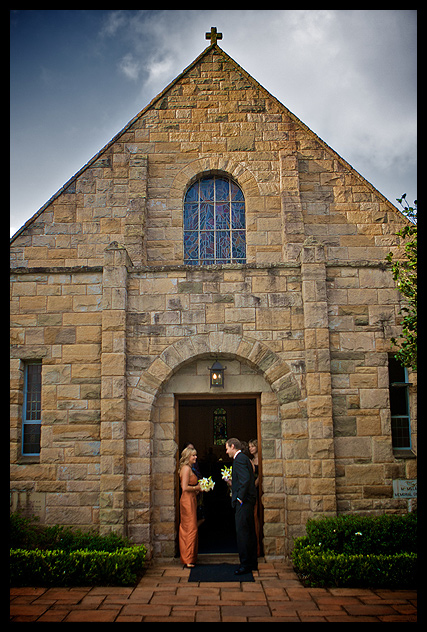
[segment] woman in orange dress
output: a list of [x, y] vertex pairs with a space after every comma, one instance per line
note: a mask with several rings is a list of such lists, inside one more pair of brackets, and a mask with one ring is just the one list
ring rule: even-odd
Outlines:
[[179, 537], [180, 558], [182, 563], [188, 568], [193, 568], [196, 562], [198, 550], [197, 508], [197, 495], [201, 489], [197, 477], [192, 470], [192, 466], [196, 463], [197, 457], [197, 453], [195, 449], [191, 447], [187, 447], [182, 453], [180, 461], [179, 473], [182, 492], [180, 500], [180, 514]]

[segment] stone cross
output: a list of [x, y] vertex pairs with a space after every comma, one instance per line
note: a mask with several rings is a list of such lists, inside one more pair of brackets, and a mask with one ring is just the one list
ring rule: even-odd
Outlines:
[[206, 33], [206, 39], [211, 40], [211, 44], [216, 44], [217, 40], [218, 39], [222, 39], [222, 33], [217, 33], [217, 28], [215, 27], [211, 27], [211, 31], [210, 33]]

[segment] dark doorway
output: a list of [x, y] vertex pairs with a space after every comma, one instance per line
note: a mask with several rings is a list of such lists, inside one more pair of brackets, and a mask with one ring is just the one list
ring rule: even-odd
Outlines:
[[229, 488], [221, 476], [221, 467], [232, 465], [225, 451], [225, 438], [234, 437], [247, 442], [252, 439], [257, 439], [257, 397], [247, 398], [188, 399], [180, 398], [178, 404], [179, 447], [180, 453], [187, 443], [193, 443], [198, 453], [198, 464], [202, 476], [211, 476], [215, 483], [215, 489], [203, 495], [203, 503], [198, 515], [205, 519], [199, 528], [199, 553], [237, 553], [233, 510], [231, 506]]

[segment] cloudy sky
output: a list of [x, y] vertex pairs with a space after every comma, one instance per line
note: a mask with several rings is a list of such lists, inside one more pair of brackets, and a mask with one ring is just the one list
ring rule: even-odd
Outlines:
[[237, 62], [391, 201], [405, 193], [411, 202], [416, 198], [416, 10], [158, 10], [12, 10], [10, 15], [11, 69], [11, 208], [10, 231], [12, 235], [72, 176], [210, 44], [204, 34], [214, 25], [224, 36], [219, 45]]

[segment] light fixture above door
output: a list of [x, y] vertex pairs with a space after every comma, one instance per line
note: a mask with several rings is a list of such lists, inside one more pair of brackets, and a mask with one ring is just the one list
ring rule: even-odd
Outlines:
[[224, 372], [227, 367], [223, 367], [221, 363], [217, 359], [214, 364], [209, 368], [210, 372], [210, 387], [224, 387]]

